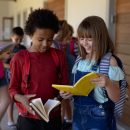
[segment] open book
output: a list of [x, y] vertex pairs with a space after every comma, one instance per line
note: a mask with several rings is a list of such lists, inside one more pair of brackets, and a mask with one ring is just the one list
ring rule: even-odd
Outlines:
[[61, 91], [69, 92], [73, 94], [73, 95], [88, 96], [89, 93], [93, 90], [96, 85], [91, 82], [90, 80], [93, 78], [97, 78], [100, 76], [97, 74], [92, 72], [84, 76], [77, 81], [74, 86], [66, 85], [62, 85], [52, 84], [52, 88], [53, 87]]
[[54, 108], [60, 104], [60, 101], [52, 99], [48, 99], [46, 103], [43, 105], [41, 98], [35, 98], [37, 99], [32, 99], [30, 103], [30, 105], [34, 110], [41, 118], [47, 122], [49, 122], [49, 114], [53, 108]]
[[3, 52], [8, 51], [12, 46], [13, 48], [13, 44], [11, 43], [1, 43], [0, 46], [0, 52]]

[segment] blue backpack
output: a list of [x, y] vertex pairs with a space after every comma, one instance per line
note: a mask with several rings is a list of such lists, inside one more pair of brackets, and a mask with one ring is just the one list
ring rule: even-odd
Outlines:
[[[115, 111], [114, 109], [115, 116], [116, 118], [120, 118], [122, 116], [123, 112], [124, 105], [126, 100], [126, 89], [128, 85], [127, 80], [126, 82], [126, 78], [123, 78], [125, 79], [119, 81], [120, 93], [120, 97], [119, 101], [115, 103]], [[110, 64], [110, 59], [112, 55], [116, 60], [118, 65], [124, 73], [125, 75], [125, 73], [122, 61], [115, 55], [113, 55], [113, 54], [109, 52], [109, 53], [106, 54], [101, 60], [99, 64], [99, 72], [102, 74], [108, 75], [109, 68]], [[81, 59], [82, 58], [78, 56], [75, 62], [77, 64]], [[105, 96], [107, 96], [107, 94], [105, 88], [101, 89], [103, 90]]]

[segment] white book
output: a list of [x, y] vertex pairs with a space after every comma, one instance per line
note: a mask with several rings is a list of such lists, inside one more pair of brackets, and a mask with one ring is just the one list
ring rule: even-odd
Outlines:
[[12, 43], [1, 43], [0, 46], [0, 52], [4, 52], [9, 50], [10, 49], [14, 46]]
[[51, 111], [52, 110], [61, 103], [60, 102], [60, 101], [52, 99], [48, 99], [46, 103], [43, 105], [41, 98], [38, 98], [31, 100], [30, 105], [34, 110], [41, 118], [47, 122], [49, 122], [49, 114]]

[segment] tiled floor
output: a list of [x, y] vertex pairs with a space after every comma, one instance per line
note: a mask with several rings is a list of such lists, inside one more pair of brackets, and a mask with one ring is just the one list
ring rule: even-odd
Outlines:
[[[0, 124], [1, 128], [0, 130], [16, 130], [14, 129], [8, 128], [7, 123], [7, 116], [6, 113]], [[118, 130], [130, 130], [130, 126], [127, 126], [123, 124], [120, 122], [118, 122]], [[17, 114], [18, 116], [17, 111], [15, 106], [14, 109], [14, 114], [15, 116], [14, 117], [16, 122], [17, 118]]]
[[[1, 128], [0, 130], [15, 130], [17, 129], [9, 128], [7, 125], [7, 116], [6, 113], [0, 124]], [[18, 114], [17, 113], [16, 107], [14, 107], [14, 116], [15, 122], [16, 122]]]
[[130, 130], [130, 125], [128, 126], [124, 124], [121, 122], [117, 122], [117, 126], [118, 130]]

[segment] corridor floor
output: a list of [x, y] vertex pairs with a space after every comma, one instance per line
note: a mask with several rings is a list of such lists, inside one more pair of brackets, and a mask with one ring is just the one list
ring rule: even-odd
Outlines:
[[[1, 128], [0, 130], [17, 130], [15, 129], [9, 128], [7, 125], [7, 116], [6, 113], [0, 124]], [[127, 126], [123, 124], [120, 122], [118, 124], [118, 130], [130, 130], [130, 126]], [[16, 107], [14, 107], [14, 116], [15, 122], [16, 122], [18, 114], [17, 113]]]

